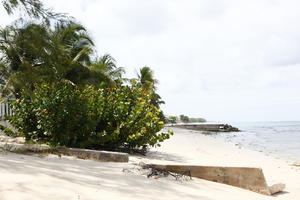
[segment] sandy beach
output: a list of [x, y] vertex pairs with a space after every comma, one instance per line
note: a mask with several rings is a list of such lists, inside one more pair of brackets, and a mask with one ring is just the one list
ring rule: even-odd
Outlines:
[[[63, 156], [60, 158], [54, 155], [50, 155], [46, 157], [32, 156], [2, 152], [0, 154], [0, 200], [15, 200], [20, 199], [24, 200], [47, 199], [52, 200], [62, 199], [66, 200], [115, 199], [201, 199], [206, 200], [229, 199], [266, 200], [270, 199], [287, 200], [296, 200], [300, 199], [300, 167], [290, 166], [293, 162], [265, 155], [261, 152], [257, 152], [237, 147], [233, 144], [227, 144], [222, 141], [212, 137], [200, 134], [196, 132], [187, 130], [173, 128], [175, 134], [171, 138], [163, 143], [161, 147], [151, 149], [146, 156], [130, 156], [130, 163], [106, 163], [87, 160], [82, 160]], [[269, 185], [281, 182], [287, 185], [284, 192], [271, 197], [262, 195], [242, 189], [222, 184], [207, 181], [195, 178], [191, 180], [186, 179], [176, 180], [172, 177], [155, 179], [153, 178], [147, 178], [147, 172], [140, 169], [137, 165], [139, 162], [152, 163], [172, 163], [219, 166], [234, 166], [257, 167], [262, 168]]]

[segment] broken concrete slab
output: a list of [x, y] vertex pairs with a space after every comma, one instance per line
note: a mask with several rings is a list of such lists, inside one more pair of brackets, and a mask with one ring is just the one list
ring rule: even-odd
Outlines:
[[281, 183], [277, 183], [279, 184], [275, 184], [269, 187], [269, 192], [270, 190], [271, 195], [278, 193], [284, 190], [285, 188], [285, 184]]
[[262, 194], [267, 195], [271, 195], [277, 193], [281, 191], [285, 188], [285, 184], [278, 184], [274, 185], [269, 188], [266, 182], [262, 169], [258, 168], [238, 167], [228, 167], [206, 166], [202, 166], [180, 165], [165, 165], [151, 164], [147, 164], [146, 167], [152, 168], [160, 170], [164, 170], [180, 174], [189, 175], [193, 177], [230, 185], [238, 187], [245, 189]]
[[84, 159], [88, 159], [93, 160], [105, 162], [127, 162], [129, 161], [129, 157], [127, 153], [113, 152], [105, 151], [91, 150], [87, 149], [69, 148], [60, 148], [59, 147], [58, 152], [64, 155], [74, 156], [78, 158]]
[[59, 147], [50, 147], [47, 145], [37, 145], [33, 144], [29, 145], [27, 144], [5, 143], [1, 142], [3, 143], [0, 143], [0, 148], [4, 151], [12, 152], [17, 153], [47, 153], [60, 155], [64, 155], [73, 156], [82, 159], [87, 159], [99, 161], [104, 162], [128, 162], [129, 160], [129, 155], [126, 153], [103, 151], [84, 149], [71, 148]]
[[0, 149], [2, 149], [4, 151], [18, 153], [44, 153], [49, 152], [52, 148], [47, 145], [33, 145], [21, 144], [6, 142], [1, 142], [0, 145]]

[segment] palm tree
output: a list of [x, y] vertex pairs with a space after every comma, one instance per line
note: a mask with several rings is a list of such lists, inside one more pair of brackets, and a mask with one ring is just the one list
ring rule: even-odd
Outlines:
[[92, 40], [83, 26], [79, 24], [74, 22], [69, 22], [65, 23], [59, 22], [61, 23], [57, 23], [54, 29], [51, 33], [52, 40], [56, 47], [59, 59], [61, 61], [59, 64], [58, 70], [62, 77], [60, 78], [69, 80], [75, 84], [79, 84], [89, 77], [89, 71], [88, 67], [92, 64], [91, 58], [94, 50], [94, 44]]
[[18, 21], [12, 25], [0, 30], [0, 62], [1, 60], [0, 72], [7, 75], [1, 77], [1, 83], [4, 94], [13, 93], [16, 97], [20, 90], [26, 88], [30, 91], [34, 89], [34, 84], [42, 82], [67, 81], [74, 85], [84, 85], [89, 84], [98, 87], [103, 84], [110, 87], [123, 82], [122, 76], [124, 72], [123, 68], [117, 67], [115, 59], [108, 54], [96, 59], [92, 59], [94, 57], [94, 43], [83, 26], [77, 23], [71, 21], [67, 22], [57, 22], [53, 27], [46, 23], [39, 24], [31, 23], [24, 24], [23, 22]]
[[79, 62], [85, 65], [89, 65], [90, 63], [90, 54], [92, 51], [94, 44], [92, 40], [88, 34], [85, 28], [80, 24], [72, 21], [67, 21], [69, 22], [62, 22], [56, 23], [54, 30], [52, 32], [52, 37], [55, 41], [57, 44], [62, 46], [64, 50], [66, 50], [68, 55], [72, 60], [73, 61]]
[[108, 86], [114, 86], [117, 84], [121, 84], [123, 81], [122, 75], [125, 73], [124, 69], [120, 67], [117, 67], [115, 59], [110, 55], [108, 54], [104, 54], [104, 55], [96, 59], [96, 61], [89, 66], [89, 68], [91, 75], [89, 79], [90, 83], [95, 84], [93, 85], [98, 85], [104, 82]]
[[38, 24], [30, 23], [24, 24], [19, 22], [0, 30], [0, 49], [2, 65], [5, 65], [5, 70], [2, 66], [1, 71], [10, 74], [9, 79], [5, 81], [6, 85], [4, 88], [7, 91], [12, 91], [16, 94], [18, 90], [26, 85], [32, 87], [34, 83], [45, 81], [57, 81], [65, 79], [69, 80], [73, 83], [79, 82], [83, 72], [90, 73], [87, 67], [91, 62], [91, 55], [93, 51], [93, 43], [83, 26], [73, 22], [58, 22], [52, 30], [48, 24]]
[[155, 84], [156, 84], [159, 82], [155, 79], [154, 78], [153, 71], [147, 66], [143, 66], [145, 67], [140, 68], [138, 75], [137, 73], [138, 78], [138, 82], [142, 85], [145, 90], [155, 89]]
[[[162, 100], [160, 95], [156, 93], [156, 85], [158, 82], [159, 81], [154, 78], [154, 74], [150, 67], [146, 66], [145, 66], [140, 69], [138, 75], [137, 73], [139, 83], [143, 88], [146, 91], [151, 95], [151, 104], [152, 104], [158, 108], [160, 108], [160, 105], [166, 103], [163, 101]], [[165, 121], [165, 117], [163, 113], [161, 111], [159, 116], [162, 121]]]

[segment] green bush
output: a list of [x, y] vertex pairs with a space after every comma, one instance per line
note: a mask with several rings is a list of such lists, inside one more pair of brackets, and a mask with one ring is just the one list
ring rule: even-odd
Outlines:
[[[94, 100], [92, 101], [95, 106], [94, 110], [98, 109], [96, 116], [97, 126], [94, 134], [90, 142], [99, 148], [106, 147], [113, 149], [119, 147], [133, 149], [142, 147], [144, 149], [148, 146], [154, 146], [158, 143], [168, 138], [171, 132], [165, 133], [157, 133], [163, 128], [164, 124], [159, 117], [160, 111], [158, 108], [151, 104], [151, 94], [145, 92], [140, 86], [134, 84], [131, 86], [120, 86], [115, 88], [98, 90], [94, 96]], [[95, 91], [93, 89], [89, 92]]]
[[[72, 85], [61, 83], [63, 84], [44, 84], [37, 87], [34, 93], [32, 101], [34, 106], [34, 111], [37, 121], [37, 126], [38, 132], [43, 132], [43, 137], [53, 145], [61, 145], [73, 147], [77, 147], [80, 146], [82, 141], [89, 137], [90, 132], [92, 132], [96, 122], [92, 120], [89, 115], [90, 113], [89, 100], [85, 93], [81, 91]], [[41, 138], [38, 135], [37, 138]]]
[[101, 149], [116, 149], [120, 148], [133, 149], [145, 149], [150, 146], [154, 146], [168, 138], [172, 132], [163, 133], [159, 132], [163, 127], [163, 122], [159, 120], [160, 109], [151, 104], [151, 94], [145, 92], [141, 87], [134, 83], [126, 86], [119, 86], [115, 88], [99, 89], [97, 90], [91, 87], [80, 89], [78, 87], [65, 83], [55, 84], [44, 84], [37, 86], [33, 93], [29, 95], [25, 93], [21, 95], [20, 99], [13, 102], [14, 116], [9, 120], [20, 132], [24, 133], [27, 140], [36, 139], [46, 141], [53, 145], [59, 145], [71, 147], [75, 147]]
[[39, 138], [43, 138], [43, 132], [40, 131], [42, 130], [37, 129], [37, 119], [34, 110], [34, 106], [31, 100], [31, 96], [27, 93], [24, 92], [22, 95], [22, 98], [15, 100], [14, 100], [10, 102], [14, 111], [14, 116], [6, 116], [6, 118], [14, 127], [18, 129], [18, 131], [20, 134], [25, 136], [26, 140], [36, 139]]

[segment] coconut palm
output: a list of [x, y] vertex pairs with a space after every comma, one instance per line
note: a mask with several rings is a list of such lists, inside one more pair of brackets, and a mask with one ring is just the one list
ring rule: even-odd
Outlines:
[[[160, 108], [160, 105], [166, 103], [163, 101], [162, 100], [160, 95], [156, 93], [156, 84], [158, 84], [158, 81], [154, 78], [154, 74], [150, 67], [146, 66], [145, 66], [140, 69], [138, 75], [137, 73], [139, 83], [144, 89], [144, 90], [148, 91], [151, 96], [151, 104], [152, 104], [158, 108]], [[165, 117], [162, 111], [159, 116], [162, 121], [165, 121]]]
[[154, 77], [153, 72], [150, 68], [151, 67], [145, 66], [141, 68], [140, 69], [138, 75], [137, 73], [138, 78], [138, 82], [142, 85], [144, 89], [148, 90], [151, 89], [155, 89], [155, 84], [159, 83], [158, 82]]
[[0, 30], [0, 46], [1, 58], [2, 64], [6, 67], [1, 69], [2, 71], [10, 74], [9, 79], [5, 81], [6, 83], [5, 90], [17, 92], [20, 88], [28, 84], [32, 86], [34, 83], [44, 81], [54, 81], [66, 79], [76, 83], [81, 80], [78, 79], [80, 73], [81, 77], [84, 71], [88, 72], [89, 71], [87, 67], [91, 62], [91, 55], [93, 47], [93, 42], [89, 37], [83, 26], [73, 22], [58, 22], [52, 30], [48, 24], [38, 24], [30, 23], [24, 24], [17, 22], [12, 25]]
[[85, 65], [89, 65], [90, 63], [90, 54], [92, 51], [94, 44], [92, 40], [83, 26], [77, 23], [72, 21], [67, 21], [69, 22], [62, 22], [56, 23], [55, 27], [51, 34], [53, 39], [58, 44], [56, 45], [61, 45], [63, 50], [65, 50], [68, 56], [69, 57], [74, 61], [79, 62]]
[[105, 54], [97, 59], [96, 60], [89, 68], [91, 75], [90, 80], [92, 84], [98, 85], [104, 82], [106, 82], [109, 86], [113, 86], [117, 84], [117, 83], [121, 83], [123, 80], [122, 76], [125, 72], [123, 68], [119, 67], [117, 67], [115, 59], [110, 55], [109, 54]]
[[0, 50], [1, 60], [3, 65], [0, 69], [3, 74], [10, 74], [2, 77], [2, 86], [4, 94], [13, 93], [17, 95], [18, 91], [26, 87], [29, 91], [34, 89], [34, 83], [57, 81], [68, 81], [72, 84], [81, 85], [91, 84], [97, 86], [103, 85], [112, 86], [122, 82], [122, 75], [124, 72], [123, 68], [117, 67], [114, 58], [107, 54], [93, 60], [94, 45], [85, 28], [81, 25], [72, 21], [66, 22], [57, 22], [54, 26], [50, 26], [46, 23], [41, 24], [29, 23], [25, 23], [18, 21], [12, 25], [0, 30]]
[[74, 22], [63, 23], [59, 22], [61, 23], [57, 23], [54, 29], [51, 34], [52, 41], [54, 42], [57, 50], [56, 52], [60, 54], [59, 56], [62, 63], [59, 63], [59, 70], [62, 77], [61, 78], [70, 80], [73, 84], [79, 84], [89, 77], [89, 71], [88, 67], [92, 64], [91, 58], [93, 53], [94, 45], [92, 40], [83, 26], [79, 24]]

